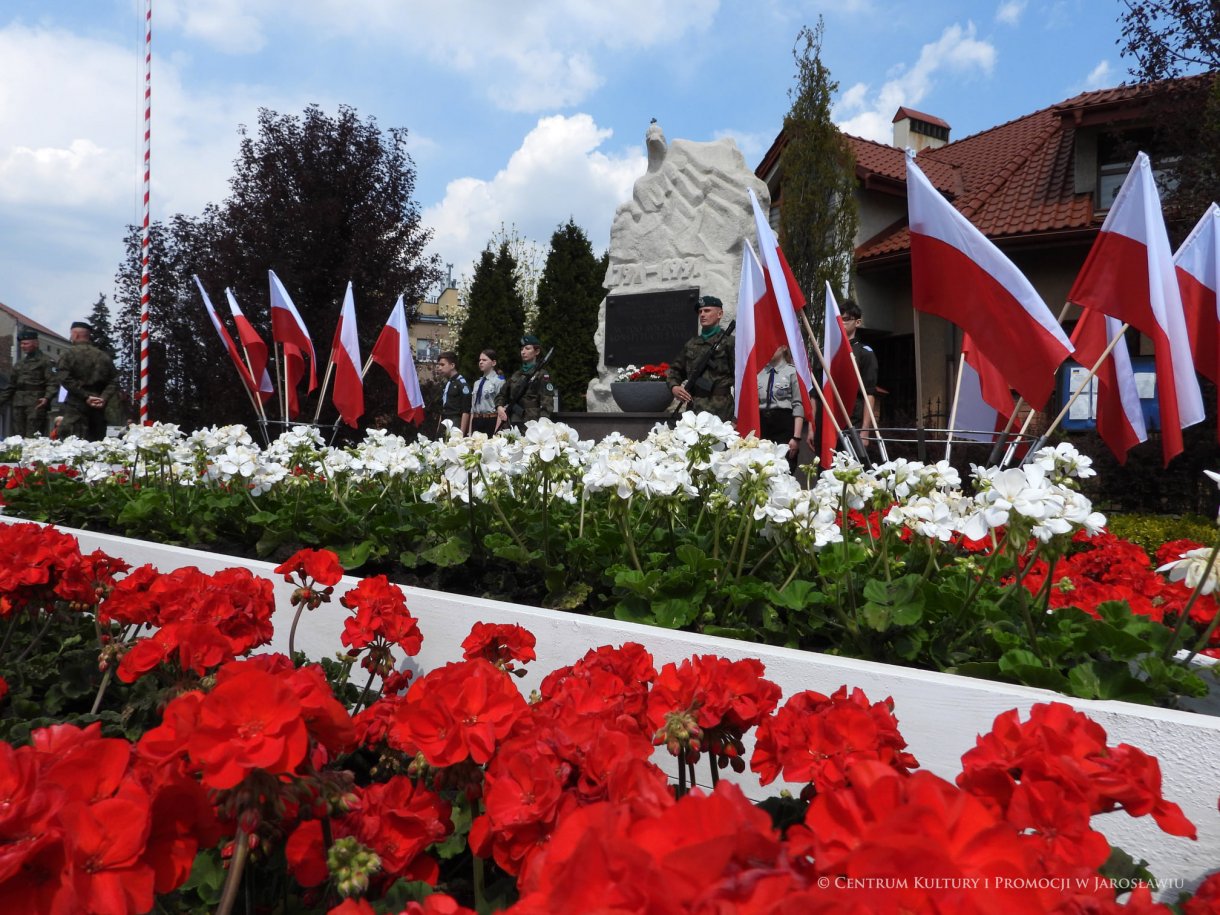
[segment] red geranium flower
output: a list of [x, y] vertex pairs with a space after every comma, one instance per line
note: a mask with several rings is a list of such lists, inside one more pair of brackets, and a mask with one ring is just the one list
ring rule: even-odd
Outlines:
[[919, 764], [905, 749], [906, 745], [892, 712], [892, 699], [872, 704], [859, 687], [849, 692], [845, 685], [829, 697], [809, 690], [796, 694], [770, 718], [760, 723], [750, 767], [760, 774], [760, 784], [769, 784], [782, 774], [786, 781], [808, 784], [806, 791], [821, 791], [846, 786], [850, 767], [862, 760], [874, 760], [905, 774]]
[[280, 679], [255, 668], [248, 668], [228, 678], [205, 697], [199, 706], [197, 725], [187, 737], [186, 748], [193, 762], [201, 766], [203, 783], [212, 789], [234, 788], [250, 773], [260, 771], [273, 775], [292, 774], [304, 759], [308, 748], [308, 735], [300, 703], [294, 691]]
[[429, 765], [440, 767], [454, 765], [469, 759], [482, 766], [490, 759], [498, 741], [507, 736], [514, 723], [526, 710], [525, 701], [507, 676], [483, 659], [448, 664], [431, 672], [411, 685], [404, 702], [398, 708], [390, 733], [392, 744], [417, 748], [424, 756]]
[[512, 671], [514, 661], [525, 663], [536, 659], [534, 648], [536, 644], [535, 636], [524, 628], [515, 624], [488, 624], [476, 622], [467, 638], [462, 642], [463, 658], [469, 660], [480, 657], [505, 670]]
[[356, 657], [366, 648], [370, 649], [362, 663], [365, 669], [385, 677], [393, 671], [394, 661], [391, 648], [396, 645], [409, 656], [417, 654], [422, 645], [422, 637], [415, 618], [409, 612], [401, 589], [388, 581], [384, 574], [363, 579], [339, 600], [342, 605], [355, 611], [355, 615], [346, 619], [341, 637], [342, 643], [349, 647], [348, 655]]

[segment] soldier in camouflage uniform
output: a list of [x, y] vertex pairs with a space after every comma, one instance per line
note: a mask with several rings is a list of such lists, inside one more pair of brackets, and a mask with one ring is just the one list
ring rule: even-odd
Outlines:
[[[678, 357], [671, 361], [666, 380], [677, 399], [684, 404], [683, 409], [711, 412], [723, 420], [732, 420], [734, 416], [734, 338], [719, 327], [723, 314], [723, 304], [715, 296], [701, 296], [697, 303], [700, 332], [686, 343]], [[719, 344], [699, 379], [690, 383], [689, 388], [683, 386], [708, 351]]]
[[72, 347], [60, 358], [56, 380], [68, 393], [62, 405], [63, 420], [58, 432], [61, 438], [73, 435], [90, 440], [99, 440], [105, 437], [109, 416], [113, 416], [118, 405], [118, 395], [115, 366], [109, 355], [91, 343], [91, 326], [84, 322], [74, 322], [71, 327]]
[[536, 370], [542, 349], [539, 337], [529, 334], [521, 337], [521, 368], [514, 372], [496, 394], [497, 417], [501, 428], [508, 426], [521, 427], [528, 421], [550, 416], [556, 393], [553, 381], [545, 370]]
[[17, 336], [22, 355], [14, 363], [8, 384], [0, 393], [0, 407], [11, 404], [11, 433], [27, 437], [47, 434], [47, 408], [57, 395], [59, 385], [54, 376], [55, 365], [39, 348], [37, 332], [28, 329], [19, 332]]

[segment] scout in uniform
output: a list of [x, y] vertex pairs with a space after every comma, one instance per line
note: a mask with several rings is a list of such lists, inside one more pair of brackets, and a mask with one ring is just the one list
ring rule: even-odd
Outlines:
[[485, 349], [480, 352], [478, 363], [481, 376], [474, 386], [471, 404], [470, 432], [482, 432], [489, 435], [496, 433], [499, 424], [496, 407], [496, 397], [506, 381], [498, 372], [496, 351], [492, 349]]
[[549, 418], [556, 394], [555, 386], [548, 373], [541, 369], [538, 363], [542, 349], [540, 339], [530, 333], [521, 338], [522, 367], [512, 374], [496, 396], [497, 415], [501, 426], [510, 425], [519, 428], [527, 422], [545, 416]]
[[795, 472], [801, 437], [805, 424], [804, 410], [796, 370], [789, 360], [787, 347], [780, 346], [766, 367], [759, 372], [757, 376], [761, 438], [787, 446], [787, 459], [790, 469]]

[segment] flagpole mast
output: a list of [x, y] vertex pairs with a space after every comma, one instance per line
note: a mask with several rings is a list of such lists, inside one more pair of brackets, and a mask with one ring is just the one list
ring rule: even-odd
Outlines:
[[924, 459], [924, 429], [923, 394], [920, 323], [920, 311], [913, 308], [913, 321], [916, 375], [915, 379], [916, 393], [916, 425], [920, 460]]
[[[1019, 395], [1011, 410], [1007, 423], [996, 440], [988, 459], [989, 464], [995, 463], [1008, 435], [1012, 428], [1019, 410], [1025, 402], [1023, 396]], [[1065, 301], [1057, 319], [1057, 324], [1062, 325], [1072, 305], [1070, 301]], [[1032, 411], [1027, 417], [1017, 435], [1024, 435], [1032, 419]], [[1013, 450], [1011, 443], [999, 465], [1001, 468], [1007, 463], [1011, 456]]]
[[315, 425], [318, 423], [326, 391], [328, 385], [333, 371], [334, 363], [334, 353], [333, 347], [330, 356], [324, 376], [323, 383], [319, 392], [318, 397], [317, 405], [313, 422]]
[[1125, 322], [1119, 328], [1085, 378], [1080, 383], [1076, 390], [1049, 426], [1042, 434], [1041, 438], [1046, 438], [1054, 431], [1066, 416], [1071, 407], [1084, 391], [1086, 387], [1099, 370], [1102, 364], [1110, 355], [1117, 343], [1123, 339], [1123, 335], [1131, 325]]
[[150, 425], [149, 404], [150, 324], [150, 195], [151, 79], [151, 20], [152, 0], [145, 0], [145, 8], [143, 156], [143, 216], [141, 237], [140, 322], [139, 353], [140, 363], [139, 386], [139, 425]]
[[279, 404], [281, 408], [281, 416], [286, 428], [289, 422], [287, 402], [288, 398], [288, 389], [287, 360], [286, 353], [283, 360], [284, 364], [281, 375], [280, 344], [276, 344], [273, 339], [272, 349], [275, 358], [276, 374], [282, 381], [280, 389]]
[[961, 387], [963, 370], [965, 362], [965, 355], [963, 351], [959, 356], [954, 392], [946, 435], [945, 452], [944, 460], [949, 461], [951, 452], [951, 447], [956, 420]]
[[881, 434], [877, 418], [873, 410], [871, 399], [866, 390], [861, 372], [853, 350], [849, 345], [848, 350], [863, 402], [865, 412], [877, 437], [882, 460], [888, 462], [889, 458], [883, 437]]
[[[851, 422], [850, 412], [846, 408], [844, 402], [831, 374], [830, 369], [826, 361], [806, 315], [801, 311], [800, 316], [812, 347], [824, 374], [824, 383], [828, 382], [838, 408], [846, 419], [849, 429]], [[826, 399], [819, 386], [819, 398], [835, 426], [836, 433], [841, 435], [845, 443], [851, 448], [849, 437], [843, 434], [845, 428], [839, 424], [833, 410], [829, 409]], [[866, 460], [866, 455], [860, 454], [858, 458], [863, 464]]]

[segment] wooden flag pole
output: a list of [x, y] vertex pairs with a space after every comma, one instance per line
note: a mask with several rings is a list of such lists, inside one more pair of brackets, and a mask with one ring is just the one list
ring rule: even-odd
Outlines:
[[1067, 414], [1071, 407], [1083, 392], [1087, 384], [1096, 375], [1105, 359], [1109, 357], [1117, 343], [1122, 340], [1124, 334], [1129, 327], [1129, 323], [1124, 322], [1103, 351], [1101, 355], [1056, 417], [1042, 435], [1044, 438], [1050, 435], [1058, 426]]
[[[285, 366], [281, 375], [280, 345], [273, 341], [272, 350], [275, 362], [275, 376], [283, 379], [279, 393], [278, 401], [281, 408], [281, 416], [286, 426], [289, 420], [287, 414], [287, 371]], [[288, 362], [285, 356], [284, 363]]]
[[367, 373], [367, 372], [373, 363], [374, 360], [371, 354], [366, 361], [362, 369], [361, 374], [361, 378], [363, 379]]
[[880, 452], [883, 461], [888, 462], [889, 458], [883, 436], [881, 435], [879, 425], [873, 409], [870, 397], [867, 393], [859, 366], [849, 340], [849, 353], [863, 402], [865, 413], [877, 437]]
[[945, 452], [945, 460], [949, 462], [954, 429], [956, 421], [965, 357], [963, 352], [959, 356], [954, 392], [946, 435]]
[[[823, 369], [825, 382], [828, 382], [836, 403], [850, 426], [850, 414], [847, 410], [827, 365], [824, 356], [805, 313], [802, 309], [799, 313], [810, 343], [816, 356]], [[843, 434], [845, 428], [840, 425], [833, 411], [830, 407], [820, 386], [816, 386], [819, 399], [825, 412], [825, 416], [829, 418], [836, 431], [836, 435], [840, 437], [850, 446], [849, 438]], [[856, 456], [862, 463], [865, 459], [865, 455]]]
[[313, 421], [315, 425], [318, 423], [326, 391], [333, 371], [334, 363], [334, 353], [332, 349], [324, 376], [323, 383], [319, 392], [317, 404]]

